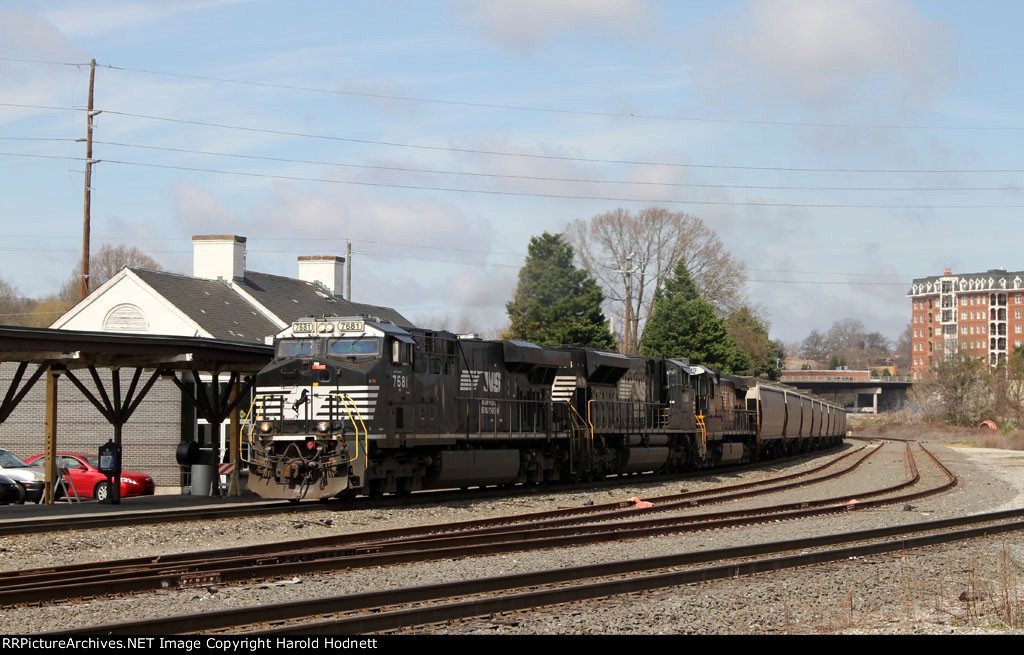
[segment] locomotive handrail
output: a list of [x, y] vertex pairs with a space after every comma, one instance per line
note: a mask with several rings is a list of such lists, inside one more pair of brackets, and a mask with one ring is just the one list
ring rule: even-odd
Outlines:
[[[572, 403], [567, 400], [565, 404], [571, 409], [570, 418], [573, 414], [579, 418], [579, 423], [583, 432], [587, 433], [587, 427], [589, 424], [589, 438], [587, 442], [587, 452], [591, 454], [593, 446], [593, 424], [591, 423], [581, 415]], [[573, 433], [576, 434], [575, 419], [574, 421]]]
[[[368, 429], [362, 417], [358, 406], [350, 395], [345, 393], [332, 392], [327, 395], [338, 397], [342, 402], [355, 431], [355, 443], [356, 447], [355, 454], [352, 458], [347, 461], [350, 463], [359, 459], [359, 425], [355, 422], [358, 417], [358, 423], [362, 425], [363, 430], [364, 442], [363, 454], [364, 460], [364, 466], [368, 468]], [[355, 412], [355, 418], [352, 412], [353, 408]]]
[[[663, 428], [660, 417], [660, 413], [665, 407], [663, 403], [597, 399], [593, 399], [588, 403], [588, 415], [594, 417], [591, 423], [596, 428], [620, 428], [624, 426], [633, 430], [645, 431]], [[589, 403], [598, 403], [592, 413]]]
[[701, 444], [701, 457], [703, 458], [707, 451], [707, 428], [704, 419], [705, 418], [702, 412], [694, 416], [700, 432]]
[[[254, 452], [255, 446], [252, 436], [254, 432], [258, 418], [262, 413], [263, 407], [266, 401], [266, 396], [259, 397], [254, 396], [246, 415], [246, 419], [242, 424], [240, 428], [239, 441], [245, 436], [245, 440], [248, 444], [250, 453]], [[256, 462], [248, 459], [240, 452], [239, 456], [242, 461], [248, 464], [259, 464]], [[258, 398], [261, 401], [259, 409], [253, 411]], [[249, 426], [249, 430], [248, 435], [244, 435], [246, 426]]]
[[[465, 402], [464, 426], [467, 437], [474, 433], [482, 437], [485, 431], [484, 425], [484, 416], [491, 417], [491, 425], [485, 430], [496, 438], [499, 433], [511, 435], [516, 432], [523, 432], [524, 419], [532, 421], [532, 429], [535, 434], [542, 430], [550, 435], [554, 418], [549, 414], [555, 403], [548, 400], [536, 399], [483, 398], [475, 397], [456, 397], [456, 401]], [[474, 403], [478, 409], [475, 428], [471, 421], [473, 417], [472, 411]], [[524, 417], [524, 408], [533, 408], [532, 417]], [[488, 407], [493, 407], [494, 411], [485, 413], [481, 411], [486, 401]], [[503, 419], [507, 424], [505, 428], [500, 427]], [[544, 418], [544, 425], [537, 424]], [[518, 412], [513, 416], [514, 407]], [[548, 414], [546, 420], [544, 414]]]
[[588, 402], [587, 413], [587, 419], [586, 421], [589, 426], [590, 430], [590, 442], [588, 446], [588, 452], [592, 451], [594, 436], [595, 427], [593, 422], [591, 419], [591, 404], [595, 402], [596, 399], [592, 399]]

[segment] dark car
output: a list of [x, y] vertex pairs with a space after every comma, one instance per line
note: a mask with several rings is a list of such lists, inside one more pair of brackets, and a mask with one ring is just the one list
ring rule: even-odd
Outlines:
[[19, 483], [12, 479], [4, 476], [0, 476], [0, 503], [23, 503], [25, 499], [25, 490]]
[[6, 450], [0, 449], [0, 475], [14, 480], [20, 484], [26, 493], [24, 499], [38, 503], [42, 498], [44, 491], [44, 475], [16, 456]]

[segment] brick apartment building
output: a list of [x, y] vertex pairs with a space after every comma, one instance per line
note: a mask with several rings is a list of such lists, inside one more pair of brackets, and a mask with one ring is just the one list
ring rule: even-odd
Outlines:
[[1024, 272], [1009, 272], [1003, 269], [994, 269], [981, 273], [955, 274], [947, 267], [943, 275], [914, 279], [908, 296], [912, 299], [912, 336], [911, 375], [914, 380], [929, 378], [936, 365], [945, 358], [956, 356], [983, 359], [993, 367], [1024, 343]]

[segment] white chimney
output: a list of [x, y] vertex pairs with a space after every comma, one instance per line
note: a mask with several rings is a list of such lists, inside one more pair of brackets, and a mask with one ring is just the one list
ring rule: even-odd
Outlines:
[[193, 277], [212, 280], [222, 279], [229, 282], [235, 278], [243, 278], [246, 266], [246, 237], [232, 235], [200, 235], [192, 237], [193, 243]]
[[345, 258], [334, 256], [300, 256], [298, 260], [298, 276], [301, 280], [314, 283], [318, 283], [327, 289], [333, 295], [342, 297], [344, 289], [344, 268]]

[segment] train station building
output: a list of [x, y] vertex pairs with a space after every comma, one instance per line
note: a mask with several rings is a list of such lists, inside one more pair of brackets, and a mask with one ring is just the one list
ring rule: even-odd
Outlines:
[[912, 334], [911, 375], [914, 380], [928, 379], [938, 363], [949, 357], [969, 357], [986, 361], [991, 366], [995, 366], [1017, 348], [1024, 346], [1024, 271], [1007, 271], [1003, 269], [992, 269], [985, 272], [953, 274], [947, 267], [942, 275], [915, 279], [907, 295], [912, 301], [911, 324]]
[[[246, 270], [246, 238], [234, 235], [193, 236], [193, 275], [126, 267], [49, 326], [60, 330], [208, 338], [227, 342], [263, 344], [298, 318], [322, 315], [371, 316], [409, 328], [412, 324], [393, 308], [349, 302], [343, 297], [343, 258], [332, 256], [298, 257], [298, 277], [292, 278]], [[188, 393], [195, 399], [196, 385], [183, 376], [180, 384], [168, 379], [157, 380], [124, 428], [124, 467], [148, 472], [162, 491], [180, 491], [189, 484], [188, 472], [175, 462], [175, 450], [181, 441], [194, 441], [223, 450], [227, 427], [221, 427], [218, 434], [196, 413], [196, 403], [184, 397]], [[111, 425], [83, 394], [68, 386], [61, 396], [59, 451], [95, 454], [98, 447], [110, 438]], [[0, 446], [23, 458], [43, 453], [45, 397], [37, 384], [0, 426]], [[0, 362], [0, 384], [6, 388], [16, 375], [17, 364]], [[98, 397], [106, 393], [87, 377], [81, 383]], [[227, 399], [227, 378], [217, 379], [218, 392]], [[98, 368], [100, 385], [109, 384], [111, 372]], [[207, 384], [212, 378], [205, 372], [195, 373]]]

